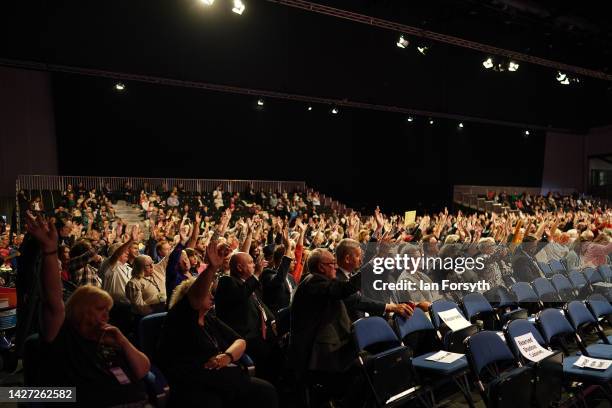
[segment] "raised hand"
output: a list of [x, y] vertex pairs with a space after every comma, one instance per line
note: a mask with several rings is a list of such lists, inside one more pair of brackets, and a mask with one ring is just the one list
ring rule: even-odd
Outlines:
[[55, 226], [54, 219], [47, 220], [43, 215], [34, 216], [28, 209], [26, 219], [26, 228], [29, 234], [31, 234], [41, 245], [43, 252], [52, 252], [57, 250], [58, 244], [58, 234]]
[[377, 226], [377, 230], [381, 230], [383, 228], [384, 224], [384, 218], [380, 210], [379, 206], [377, 206], [374, 212], [374, 216]]

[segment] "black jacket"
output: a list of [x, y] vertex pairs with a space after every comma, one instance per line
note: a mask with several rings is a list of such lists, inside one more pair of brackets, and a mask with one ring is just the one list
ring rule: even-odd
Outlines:
[[[352, 322], [364, 317], [365, 317], [365, 313], [376, 316], [381, 316], [385, 313], [386, 303], [377, 300], [371, 299], [364, 295], [359, 291], [345, 298], [343, 301], [345, 305], [349, 316]], [[337, 269], [336, 279], [340, 281], [349, 281], [342, 270]]]
[[290, 355], [293, 359], [292, 364], [298, 375], [302, 375], [309, 370], [335, 372], [341, 372], [345, 370], [355, 357], [355, 351], [351, 337], [351, 322], [342, 300], [359, 290], [361, 275], [357, 274], [348, 281], [340, 281], [336, 279], [330, 279], [318, 273], [314, 273], [303, 278], [296, 290], [291, 307]]
[[[289, 306], [291, 296], [291, 292], [296, 286], [293, 276], [288, 273], [292, 260], [291, 258], [284, 256], [277, 270], [273, 269], [265, 269], [262, 273], [260, 280], [263, 290], [263, 301], [274, 313], [281, 309]], [[287, 278], [289, 281], [290, 288], [287, 283]]]
[[260, 288], [260, 283], [253, 275], [243, 282], [241, 279], [231, 276], [222, 276], [218, 282], [215, 298], [215, 307], [217, 317], [223, 321], [245, 339], [262, 338], [261, 317], [261, 313], [260, 304], [263, 308], [266, 315], [266, 321], [268, 324], [274, 320], [274, 315], [265, 305], [261, 299]]

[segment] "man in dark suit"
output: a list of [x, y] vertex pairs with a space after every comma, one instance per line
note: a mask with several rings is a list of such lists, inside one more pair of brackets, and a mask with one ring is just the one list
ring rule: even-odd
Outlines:
[[329, 381], [335, 387], [346, 382], [346, 372], [356, 355], [351, 336], [351, 322], [344, 304], [342, 300], [359, 290], [361, 276], [359, 272], [346, 281], [336, 280], [336, 259], [327, 249], [317, 248], [310, 253], [307, 264], [310, 274], [302, 279], [295, 293], [291, 307], [291, 325], [289, 353], [300, 382], [315, 378], [319, 381], [325, 378], [334, 378]]
[[215, 294], [216, 313], [218, 317], [247, 341], [246, 353], [255, 361], [258, 375], [267, 380], [275, 381], [278, 365], [276, 359], [278, 355], [275, 349], [275, 319], [274, 315], [263, 302], [261, 296], [261, 286], [259, 280], [264, 264], [256, 264], [248, 253], [238, 252], [231, 257], [229, 266], [231, 275], [220, 277]]
[[[398, 313], [406, 317], [412, 314], [412, 309], [406, 304], [387, 303], [377, 300], [368, 298], [359, 291], [351, 295], [343, 300], [352, 322], [360, 318], [365, 317], [365, 313], [375, 316], [382, 316], [385, 312], [390, 313]], [[362, 250], [358, 241], [348, 238], [341, 240], [336, 249], [336, 257], [338, 266], [338, 270], [336, 274], [336, 279], [340, 281], [348, 281], [352, 275], [356, 273], [362, 265]]]
[[523, 242], [516, 251], [512, 258], [513, 276], [517, 282], [531, 282], [537, 278], [545, 276], [540, 269], [534, 257], [538, 250], [538, 243], [537, 238], [528, 235], [523, 238]]
[[290, 247], [288, 243], [276, 247], [273, 257], [274, 269], [270, 268], [264, 269], [261, 276], [261, 282], [263, 290], [263, 302], [275, 313], [284, 308], [289, 306], [292, 294], [297, 285], [292, 275], [288, 273], [290, 269], [293, 259], [289, 256], [290, 252]]

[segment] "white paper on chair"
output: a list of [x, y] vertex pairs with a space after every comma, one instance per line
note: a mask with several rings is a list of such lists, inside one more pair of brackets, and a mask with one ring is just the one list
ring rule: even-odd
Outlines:
[[445, 363], [450, 364], [464, 356], [464, 354], [455, 353], [446, 351], [440, 351], [426, 358], [426, 360], [439, 362], [440, 363]]
[[534, 337], [532, 333], [528, 333], [523, 335], [515, 337], [514, 339], [521, 354], [527, 359], [534, 362], [538, 362], [555, 353], [551, 351], [546, 349], [540, 345]]
[[437, 313], [438, 315], [443, 322], [453, 331], [458, 331], [471, 325], [471, 323], [463, 317], [463, 315], [455, 308], [449, 310]]
[[599, 370], [607, 370], [612, 364], [612, 360], [599, 359], [582, 356], [580, 356], [573, 365], [579, 367], [583, 368], [587, 368]]
[[604, 282], [597, 282], [592, 284], [593, 286], [605, 288], [612, 288], [612, 283]]

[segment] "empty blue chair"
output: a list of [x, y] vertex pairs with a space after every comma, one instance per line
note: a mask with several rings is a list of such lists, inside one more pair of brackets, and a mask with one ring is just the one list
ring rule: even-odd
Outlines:
[[491, 305], [484, 296], [484, 295], [478, 292], [474, 292], [466, 295], [463, 299], [462, 304], [468, 320], [473, 323], [475, 323], [477, 319], [483, 321], [485, 329], [490, 330], [496, 329], [497, 317]]
[[551, 268], [548, 263], [542, 262], [537, 262], [538, 265], [545, 277], [549, 277], [553, 275], [554, 274]]
[[529, 312], [525, 309], [519, 308], [515, 295], [509, 291], [506, 287], [498, 286], [485, 293], [485, 297], [495, 309], [499, 320], [502, 325], [511, 320], [519, 318], [527, 318]]
[[553, 346], [557, 346], [562, 349], [565, 355], [570, 355], [566, 340], [569, 338], [575, 342], [575, 333], [573, 328], [566, 318], [561, 310], [549, 308], [544, 310], [538, 314], [537, 321], [547, 345]]
[[549, 280], [543, 277], [535, 279], [532, 283], [533, 288], [538, 296], [540, 301], [545, 302], [560, 302], [561, 300], [557, 292]]
[[569, 320], [579, 336], [577, 337], [581, 350], [588, 356], [596, 358], [612, 359], [612, 346], [608, 344], [596, 344], [587, 346], [583, 339], [585, 338], [585, 330], [590, 329], [594, 329], [597, 333], [602, 341], [607, 343], [608, 339], [607, 339], [598, 323], [597, 319], [591, 314], [584, 303], [577, 301], [572, 301], [567, 305], [566, 309]]
[[430, 307], [430, 313], [434, 326], [440, 333], [445, 351], [446, 350], [461, 353], [465, 353], [465, 348], [463, 342], [467, 337], [477, 332], [478, 330], [477, 326], [473, 324], [456, 332], [452, 331], [443, 323], [438, 314], [441, 312], [456, 309], [461, 315], [465, 317], [456, 303], [442, 299], [433, 302]]
[[555, 288], [560, 299], [565, 302], [575, 299], [576, 293], [569, 279], [565, 276], [561, 274], [556, 274], [551, 277], [551, 282], [554, 288]]
[[531, 315], [541, 310], [541, 304], [538, 296], [529, 283], [525, 282], [517, 282], [511, 286], [511, 290], [516, 296], [518, 302], [520, 306], [528, 310]]
[[471, 336], [466, 340], [468, 360], [473, 373], [476, 378], [479, 391], [485, 403], [489, 407], [503, 408], [521, 406], [531, 406], [533, 394], [532, 382], [533, 378], [533, 373], [530, 367], [517, 365], [514, 356], [504, 341], [494, 331], [482, 331]]
[[539, 407], [550, 407], [551, 403], [559, 401], [562, 395], [563, 377], [563, 356], [561, 352], [556, 352], [552, 355], [536, 363], [524, 358], [520, 352], [517, 343], [515, 339], [520, 336], [531, 333], [538, 344], [545, 348], [545, 342], [540, 333], [537, 329], [534, 324], [524, 319], [519, 319], [508, 323], [504, 330], [508, 343], [515, 355], [520, 361], [533, 367], [536, 380], [534, 389], [534, 393]]
[[590, 268], [586, 268], [582, 271], [585, 276], [586, 280], [592, 285], [599, 282], [604, 282], [603, 278], [595, 268], [589, 267]]
[[378, 407], [394, 406], [404, 404], [408, 401], [417, 399], [426, 406], [430, 406], [429, 395], [429, 389], [420, 385], [410, 357], [410, 350], [402, 344], [386, 321], [380, 317], [368, 317], [357, 320], [353, 325], [354, 338], [359, 351], [358, 361], [371, 392]]
[[585, 277], [583, 273], [576, 271], [571, 271], [569, 274], [569, 279], [572, 285], [580, 295], [590, 294], [591, 292], [588, 282]]
[[436, 335], [436, 331], [431, 322], [420, 308], [416, 308], [412, 316], [406, 319], [398, 315], [394, 316], [396, 327], [400, 338], [413, 352], [412, 363], [415, 368], [423, 378], [431, 379], [437, 383], [442, 382], [448, 378], [451, 378], [463, 394], [469, 406], [473, 406], [473, 404], [466, 375], [468, 371], [468, 364], [465, 355], [452, 363], [448, 364], [427, 360], [427, 358], [439, 351], [442, 345], [440, 341]]
[[592, 314], [598, 319], [603, 318], [608, 318], [612, 317], [612, 304], [603, 295], [599, 294], [592, 294], [586, 301], [587, 307], [591, 310]]
[[554, 275], [555, 274], [563, 274], [563, 275], [567, 274], [567, 271], [565, 267], [561, 261], [557, 260], [551, 260], [549, 264], [550, 267]]
[[599, 266], [598, 265], [598, 270], [599, 274], [603, 277], [606, 282], [612, 283], [612, 269], [609, 264], [604, 264]]

